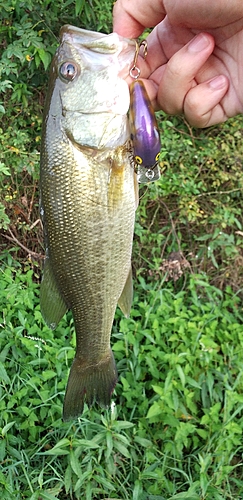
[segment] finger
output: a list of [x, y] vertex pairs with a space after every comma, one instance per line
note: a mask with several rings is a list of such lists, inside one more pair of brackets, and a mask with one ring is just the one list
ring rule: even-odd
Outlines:
[[213, 1], [189, 0], [185, 1], [179, 0], [164, 0], [166, 10], [171, 23], [176, 26], [180, 26], [183, 25], [189, 27], [193, 27], [202, 30], [220, 27], [236, 22], [243, 16], [243, 3], [239, 0], [219, 0]]
[[220, 75], [191, 89], [186, 95], [184, 105], [184, 112], [185, 116], [191, 125], [202, 128], [220, 123], [224, 121], [228, 118], [225, 112], [221, 102], [228, 89], [229, 85], [227, 77], [223, 75]]
[[113, 31], [125, 37], [134, 38], [138, 37], [143, 32], [146, 27], [152, 27], [159, 23], [165, 16], [165, 12], [162, 0], [154, 0], [150, 2], [142, 0], [117, 0], [113, 9]]
[[[184, 100], [189, 91], [197, 85], [196, 77], [202, 69], [207, 60], [213, 51], [214, 47], [214, 40], [212, 36], [206, 33], [200, 33], [182, 48], [173, 55], [166, 65], [159, 86], [157, 99], [160, 107], [169, 114], [181, 114], [184, 110]], [[204, 80], [217, 75], [211, 75], [205, 76]]]

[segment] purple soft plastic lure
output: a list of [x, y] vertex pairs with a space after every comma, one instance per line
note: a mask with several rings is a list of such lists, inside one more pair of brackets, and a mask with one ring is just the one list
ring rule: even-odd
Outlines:
[[133, 148], [134, 159], [138, 176], [138, 182], [143, 183], [158, 180], [160, 176], [160, 172], [158, 164], [161, 145], [159, 132], [154, 111], [143, 83], [141, 80], [136, 80], [131, 84], [130, 91], [131, 100], [129, 117], [130, 121], [131, 137]]

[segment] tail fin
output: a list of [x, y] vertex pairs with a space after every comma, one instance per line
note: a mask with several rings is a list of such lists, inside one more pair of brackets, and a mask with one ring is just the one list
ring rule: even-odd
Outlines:
[[100, 406], [105, 407], [109, 406], [112, 393], [117, 381], [117, 372], [114, 357], [112, 351], [110, 350], [107, 356], [97, 364], [89, 365], [83, 364], [77, 356], [74, 360], [71, 368], [65, 395], [63, 411], [63, 420], [65, 421], [80, 416], [83, 411], [84, 402], [86, 402], [90, 408], [94, 402], [97, 402]]

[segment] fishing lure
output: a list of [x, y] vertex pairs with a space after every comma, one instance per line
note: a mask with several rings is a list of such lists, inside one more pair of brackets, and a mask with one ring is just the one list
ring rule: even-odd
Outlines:
[[144, 48], [144, 58], [147, 54], [147, 44], [144, 40], [140, 45], [137, 44], [133, 65], [130, 71], [130, 76], [135, 80], [130, 87], [130, 95], [131, 99], [129, 117], [133, 155], [133, 159], [138, 177], [138, 183], [146, 183], [157, 180], [160, 178], [159, 160], [160, 151], [161, 147], [160, 136], [154, 110], [151, 103], [142, 80], [138, 79], [140, 75], [140, 70], [136, 65], [139, 49], [143, 44]]

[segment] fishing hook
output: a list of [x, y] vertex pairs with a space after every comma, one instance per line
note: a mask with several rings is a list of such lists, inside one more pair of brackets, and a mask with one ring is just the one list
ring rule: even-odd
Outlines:
[[139, 44], [136, 39], [136, 46], [134, 58], [132, 66], [129, 72], [130, 76], [134, 79], [136, 80], [139, 78], [141, 71], [137, 66], [136, 66], [140, 48], [143, 47], [143, 52], [142, 56], [144, 60], [146, 59], [148, 51], [148, 45], [146, 40], [142, 40]]

